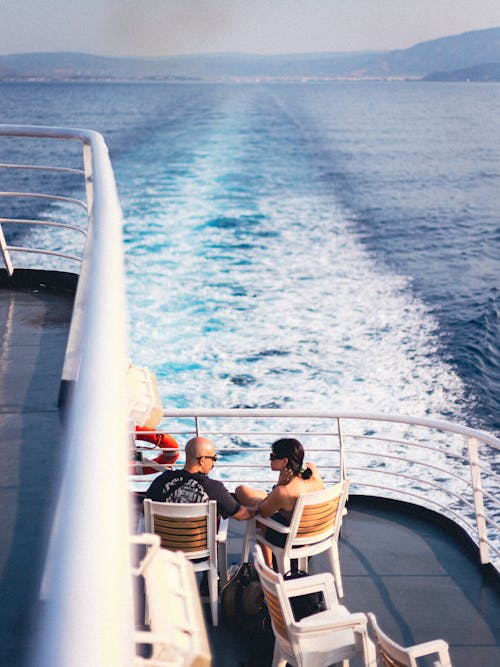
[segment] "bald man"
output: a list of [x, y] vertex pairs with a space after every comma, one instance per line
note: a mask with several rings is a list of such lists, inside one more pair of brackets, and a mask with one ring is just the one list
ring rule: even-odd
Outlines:
[[146, 498], [156, 501], [184, 503], [203, 502], [210, 500], [217, 500], [217, 512], [224, 518], [230, 517], [239, 520], [247, 520], [255, 516], [255, 509], [242, 506], [229, 492], [221, 482], [212, 479], [208, 476], [215, 464], [217, 456], [214, 444], [211, 440], [201, 437], [197, 437], [188, 441], [185, 448], [186, 460], [183, 470], [167, 470], [154, 480], [146, 493]]

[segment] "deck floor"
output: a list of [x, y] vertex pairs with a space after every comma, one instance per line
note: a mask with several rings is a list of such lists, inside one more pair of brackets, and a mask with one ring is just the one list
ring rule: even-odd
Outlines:
[[[374, 612], [382, 629], [400, 644], [409, 645], [443, 637], [449, 644], [453, 667], [500, 667], [500, 597], [498, 577], [478, 565], [476, 557], [460, 535], [449, 534], [443, 526], [435, 524], [428, 516], [398, 511], [391, 505], [374, 503], [369, 499], [352, 497], [348, 513], [343, 523], [340, 554], [344, 591], [343, 603], [351, 611]], [[210, 617], [208, 613], [206, 617], [212, 640], [215, 666], [264, 667], [271, 664], [270, 649], [247, 642], [243, 637], [231, 635], [223, 623], [216, 629], [210, 628]], [[230, 521], [228, 562], [239, 562], [243, 524]], [[326, 559], [319, 555], [311, 561], [311, 572], [327, 570]]]
[[74, 296], [42, 287], [8, 288], [3, 277], [0, 283], [0, 443], [0, 504], [2, 508], [0, 535], [0, 664], [11, 667], [24, 664], [33, 634], [33, 628], [37, 615], [38, 596], [47, 543], [47, 526], [53, 511], [59, 454], [60, 414], [58, 399], [62, 368]]

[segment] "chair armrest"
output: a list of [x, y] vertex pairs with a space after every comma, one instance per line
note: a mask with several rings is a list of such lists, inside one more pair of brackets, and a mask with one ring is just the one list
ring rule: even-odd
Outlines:
[[366, 632], [367, 624], [367, 616], [362, 612], [350, 614], [345, 607], [338, 607], [340, 613], [333, 611], [322, 612], [305, 618], [298, 622], [293, 622], [290, 627], [293, 632], [302, 635], [310, 633], [315, 633], [319, 631], [331, 631], [350, 629], [354, 631]]
[[141, 544], [155, 546], [160, 546], [160, 536], [153, 533], [142, 533], [140, 534], [129, 535], [129, 542], [132, 544]]
[[412, 646], [407, 649], [408, 653], [412, 655], [415, 658], [421, 657], [435, 653], [439, 655], [439, 660], [436, 664], [440, 667], [450, 667], [448, 649], [448, 645], [443, 639], [438, 639]]
[[327, 609], [331, 609], [338, 606], [338, 601], [335, 592], [335, 584], [333, 576], [329, 573], [318, 573], [320, 574], [310, 575], [294, 579], [284, 580], [284, 590], [288, 598], [300, 595], [310, 594], [316, 592], [322, 592], [325, 600]]
[[290, 528], [274, 520], [270, 517], [263, 517], [257, 514], [255, 518], [256, 523], [259, 523], [271, 528], [276, 531], [280, 533], [286, 534], [290, 532]]

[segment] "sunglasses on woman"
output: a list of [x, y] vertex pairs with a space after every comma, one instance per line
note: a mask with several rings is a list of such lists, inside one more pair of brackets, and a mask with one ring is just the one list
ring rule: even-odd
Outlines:
[[282, 456], [281, 456], [272, 452], [269, 455], [270, 460], [280, 460], [286, 457]]

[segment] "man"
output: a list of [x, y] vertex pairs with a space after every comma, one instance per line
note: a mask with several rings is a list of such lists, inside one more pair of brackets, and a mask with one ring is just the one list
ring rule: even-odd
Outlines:
[[217, 512], [224, 518], [230, 517], [237, 520], [247, 520], [253, 518], [256, 513], [255, 509], [242, 506], [220, 481], [214, 480], [208, 476], [215, 464], [217, 457], [214, 445], [211, 440], [201, 437], [195, 437], [187, 442], [185, 449], [186, 457], [184, 468], [180, 470], [167, 470], [154, 480], [146, 493], [145, 497], [154, 501], [186, 503], [204, 502], [208, 500], [217, 500]]

